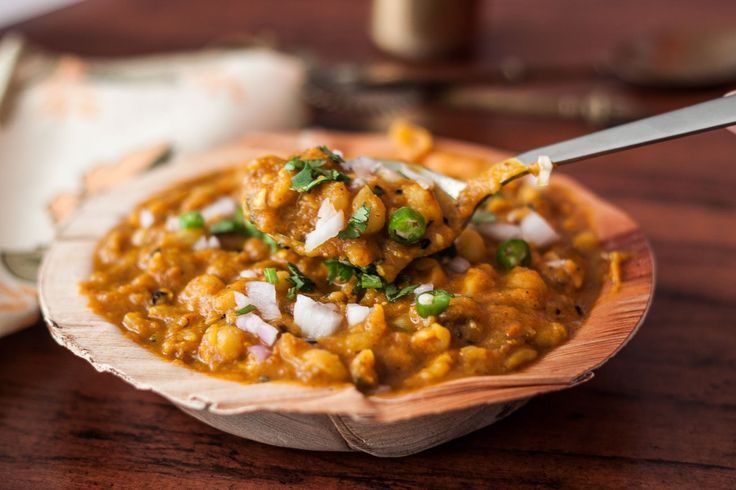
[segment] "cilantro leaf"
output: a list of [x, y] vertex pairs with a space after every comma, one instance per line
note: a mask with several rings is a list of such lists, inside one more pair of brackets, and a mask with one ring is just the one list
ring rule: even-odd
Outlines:
[[240, 309], [236, 310], [236, 314], [237, 316], [244, 315], [251, 312], [256, 310], [256, 306], [249, 304]]
[[359, 237], [366, 230], [370, 213], [370, 208], [365, 204], [364, 204], [354, 212], [349, 220], [346, 228], [338, 233], [338, 237], [342, 239], [354, 239]]
[[384, 292], [389, 302], [394, 302], [401, 298], [410, 294], [419, 286], [418, 284], [410, 285], [400, 289], [394, 284], [390, 284], [385, 287]]
[[274, 285], [278, 283], [277, 269], [273, 268], [268, 267], [270, 268], [266, 268], [263, 270], [265, 278], [268, 282]]
[[302, 273], [295, 264], [288, 262], [287, 267], [290, 274], [287, 280], [293, 286], [288, 291], [286, 296], [290, 299], [295, 299], [297, 292], [302, 291], [308, 292], [313, 290], [315, 286], [314, 282]]
[[294, 158], [285, 164], [285, 169], [292, 171], [298, 171], [291, 179], [291, 189], [300, 192], [308, 192], [315, 187], [325, 182], [332, 181], [349, 181], [349, 179], [345, 174], [333, 169], [326, 170], [321, 168], [328, 160], [320, 159], [303, 160], [298, 158]]
[[246, 234], [246, 230], [243, 224], [235, 219], [224, 219], [211, 225], [209, 228], [210, 233], [215, 235], [222, 234], [235, 233]]
[[352, 265], [341, 262], [338, 260], [326, 260], [324, 263], [328, 271], [328, 275], [327, 279], [330, 284], [334, 284], [338, 280], [341, 282], [346, 282], [350, 280], [356, 272], [355, 268]]
[[285, 164], [285, 168], [291, 171], [304, 169], [306, 167], [310, 167], [315, 169], [321, 167], [326, 163], [326, 159], [311, 159], [303, 160], [296, 157], [293, 158]]
[[364, 273], [360, 277], [360, 287], [366, 289], [368, 288], [379, 289], [383, 288], [383, 281], [380, 276], [372, 274]]
[[336, 163], [340, 163], [344, 162], [344, 160], [341, 155], [331, 150], [326, 146], [322, 145], [317, 148], [327, 155], [329, 159]]

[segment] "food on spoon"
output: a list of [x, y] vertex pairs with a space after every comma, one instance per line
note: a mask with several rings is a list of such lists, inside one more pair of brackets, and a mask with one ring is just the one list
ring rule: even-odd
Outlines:
[[519, 175], [530, 173], [530, 168], [513, 159], [495, 165], [470, 182], [456, 203], [427, 178], [407, 169], [399, 173], [382, 166], [380, 162], [364, 156], [346, 160], [339, 154], [324, 146], [308, 150], [287, 160], [272, 156], [257, 159], [246, 166], [243, 195], [243, 215], [259, 230], [301, 255], [312, 257], [319, 256], [343, 261], [359, 268], [373, 267], [377, 275], [390, 283], [415, 258], [431, 255], [450, 246], [480, 201], [499, 190], [503, 183]]

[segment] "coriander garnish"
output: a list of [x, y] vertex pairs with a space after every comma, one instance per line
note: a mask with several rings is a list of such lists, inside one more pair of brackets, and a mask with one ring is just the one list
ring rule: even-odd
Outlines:
[[236, 313], [237, 316], [245, 315], [246, 314], [256, 310], [255, 306], [249, 304], [240, 309], [237, 310]]
[[365, 232], [370, 214], [370, 208], [365, 204], [364, 204], [354, 212], [349, 220], [346, 228], [338, 233], [338, 237], [342, 239], [354, 239], [359, 237], [364, 232]]
[[308, 292], [313, 290], [315, 285], [314, 282], [303, 274], [301, 272], [295, 264], [288, 262], [287, 267], [290, 274], [287, 280], [293, 287], [289, 288], [287, 295], [288, 299], [293, 299], [296, 297], [296, 293], [300, 291]]
[[266, 268], [263, 270], [265, 278], [268, 282], [274, 285], [276, 285], [278, 282], [277, 270], [274, 268]]
[[420, 285], [410, 285], [400, 289], [394, 284], [390, 284], [386, 286], [384, 291], [389, 302], [394, 302], [401, 298], [410, 294]]
[[300, 192], [308, 192], [317, 186], [325, 182], [332, 181], [342, 181], [346, 182], [350, 180], [345, 174], [333, 169], [321, 169], [328, 160], [322, 159], [303, 160], [298, 158], [294, 158], [285, 164], [285, 169], [299, 172], [291, 178], [291, 189]]
[[343, 282], [349, 281], [353, 276], [355, 272], [355, 269], [352, 265], [344, 263], [338, 260], [326, 260], [324, 264], [328, 271], [328, 275], [327, 279], [330, 284], [335, 284], [336, 280]]

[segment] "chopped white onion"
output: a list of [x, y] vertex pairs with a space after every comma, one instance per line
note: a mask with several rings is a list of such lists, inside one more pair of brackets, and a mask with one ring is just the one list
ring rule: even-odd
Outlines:
[[195, 251], [199, 251], [207, 249], [216, 248], [220, 248], [220, 243], [217, 237], [213, 236], [208, 238], [204, 236], [202, 236], [193, 244], [192, 249]]
[[460, 256], [456, 256], [449, 260], [447, 264], [448, 268], [453, 272], [458, 273], [463, 273], [469, 269], [471, 265], [468, 260]]
[[176, 231], [180, 229], [179, 219], [177, 217], [173, 216], [169, 216], [166, 221], [165, 226], [165, 227], [167, 231]]
[[236, 319], [236, 326], [242, 330], [246, 331], [259, 337], [259, 339], [267, 345], [273, 345], [277, 337], [279, 332], [276, 328], [262, 320], [259, 316], [254, 313], [246, 313], [248, 314], [238, 316]]
[[333, 153], [341, 158], [344, 158], [344, 154], [341, 150], [337, 149], [331, 149], [332, 153]]
[[304, 295], [297, 295], [296, 302], [294, 306], [293, 314], [295, 323], [300, 327], [305, 337], [312, 339], [317, 339], [321, 337], [333, 334], [339, 327], [342, 320], [341, 315], [334, 309], [335, 305], [329, 304], [319, 303]]
[[528, 208], [524, 207], [520, 207], [522, 208], [517, 208], [512, 210], [507, 213], [506, 218], [510, 223], [518, 223], [528, 212]]
[[552, 227], [541, 215], [531, 209], [528, 214], [522, 220], [520, 224], [523, 239], [540, 247], [546, 246], [557, 241], [560, 237]]
[[424, 283], [426, 284], [421, 284], [414, 290], [414, 294], [417, 296], [421, 295], [423, 293], [428, 292], [433, 290], [433, 284], [429, 283]]
[[240, 272], [239, 275], [242, 278], [255, 278], [259, 276], [258, 272], [254, 270], [249, 270], [247, 269]]
[[423, 293], [417, 297], [417, 302], [422, 305], [426, 306], [431, 305], [434, 301], [434, 296], [431, 294], [427, 293]]
[[401, 171], [402, 174], [407, 178], [414, 181], [424, 189], [428, 190], [432, 188], [434, 184], [434, 181], [427, 177], [416, 172], [415, 172], [407, 167], [403, 167]]
[[356, 178], [362, 179], [366, 179], [379, 169], [381, 168], [381, 164], [377, 160], [364, 156], [359, 156], [343, 163], [342, 166], [347, 170], [354, 172]]
[[247, 348], [249, 353], [253, 354], [256, 359], [262, 362], [269, 358], [271, 354], [271, 350], [266, 347], [262, 345], [252, 345]]
[[139, 212], [138, 219], [139, 223], [141, 227], [146, 228], [150, 228], [155, 222], [155, 217], [151, 211], [147, 209], [143, 209]]
[[230, 197], [223, 197], [200, 210], [200, 213], [205, 220], [205, 221], [209, 221], [214, 218], [233, 215], [237, 209], [237, 203]]
[[329, 199], [324, 199], [321, 204], [318, 214], [314, 230], [306, 235], [304, 247], [306, 252], [310, 252], [337, 235], [345, 226], [343, 211], [337, 211], [332, 203]]
[[250, 304], [250, 302], [249, 298], [242, 293], [237, 291], [233, 291], [235, 303], [238, 309], [241, 309]]
[[269, 282], [259, 281], [246, 282], [246, 292], [251, 304], [257, 308], [265, 320], [274, 320], [280, 318], [281, 314], [276, 297], [276, 293], [275, 286]]
[[537, 186], [543, 187], [548, 185], [552, 171], [554, 167], [552, 162], [550, 158], [546, 155], [540, 155], [537, 160], [538, 170], [538, 174], [535, 178], [535, 182]]
[[205, 249], [208, 248], [208, 244], [207, 237], [203, 236], [202, 236], [192, 245], [192, 249], [195, 251], [200, 251]]
[[346, 307], [346, 315], [349, 326], [353, 326], [362, 322], [366, 319], [370, 311], [370, 307], [365, 306], [353, 303], [348, 303]]
[[564, 267], [567, 263], [567, 259], [556, 259], [554, 260], [550, 260], [544, 263], [549, 267], [554, 268]]
[[480, 233], [499, 242], [514, 238], [519, 238], [522, 233], [520, 226], [506, 223], [483, 223], [475, 225], [475, 226]]

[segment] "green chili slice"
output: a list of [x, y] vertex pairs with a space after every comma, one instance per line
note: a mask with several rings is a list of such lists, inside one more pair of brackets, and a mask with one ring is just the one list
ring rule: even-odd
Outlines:
[[196, 211], [191, 211], [180, 215], [179, 220], [179, 224], [180, 228], [187, 229], [203, 228], [205, 224], [204, 218], [200, 212]]
[[418, 314], [424, 318], [431, 316], [437, 316], [446, 310], [449, 306], [452, 294], [442, 290], [433, 290], [418, 295], [415, 301], [415, 307]]
[[409, 245], [414, 244], [420, 241], [426, 232], [426, 221], [422, 214], [415, 210], [409, 207], [402, 207], [393, 212], [389, 220], [388, 231], [389, 237], [393, 240], [399, 243]]
[[497, 263], [503, 268], [507, 270], [517, 266], [529, 266], [531, 263], [531, 251], [527, 242], [520, 239], [511, 239], [503, 242], [499, 245], [496, 256]]

